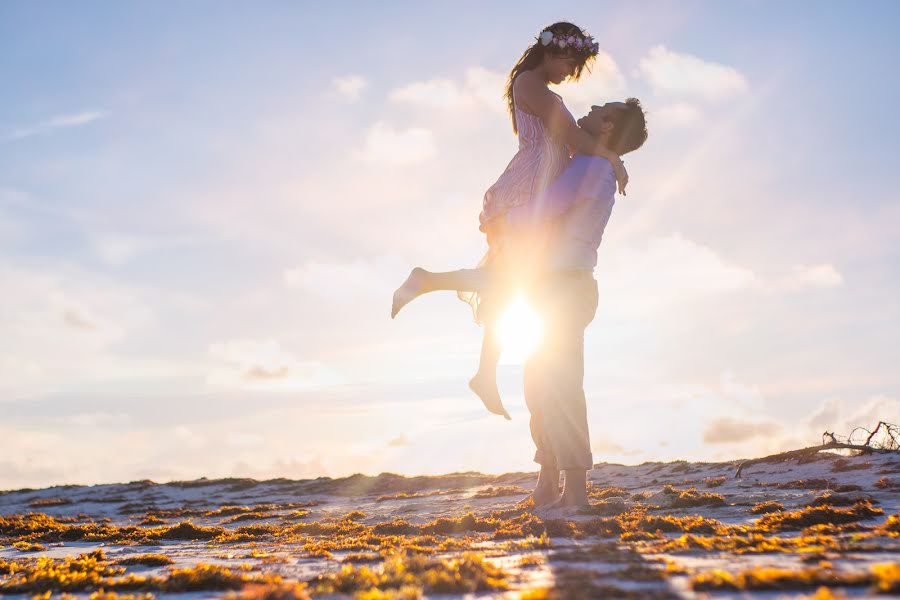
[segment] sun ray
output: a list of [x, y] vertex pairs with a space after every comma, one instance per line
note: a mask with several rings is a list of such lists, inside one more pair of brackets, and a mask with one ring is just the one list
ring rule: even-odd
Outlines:
[[522, 295], [516, 297], [509, 307], [498, 320], [497, 327], [497, 336], [502, 349], [501, 363], [509, 365], [521, 365], [535, 349], [543, 334], [543, 326], [539, 315], [526, 301]]

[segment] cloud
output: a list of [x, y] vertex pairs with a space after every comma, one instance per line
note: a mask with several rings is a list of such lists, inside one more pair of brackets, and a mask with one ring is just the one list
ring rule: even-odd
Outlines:
[[118, 428], [132, 423], [133, 419], [129, 414], [123, 413], [113, 413], [101, 411], [86, 413], [80, 413], [64, 417], [60, 417], [59, 421], [67, 426], [90, 427]]
[[98, 328], [97, 323], [88, 316], [77, 309], [69, 309], [62, 312], [62, 318], [66, 325], [76, 329], [94, 330]]
[[56, 129], [76, 127], [85, 125], [105, 117], [105, 113], [101, 111], [88, 111], [80, 113], [55, 116], [36, 125], [15, 130], [4, 138], [5, 141], [12, 141], [49, 133]]
[[341, 77], [337, 77], [332, 80], [333, 89], [350, 102], [359, 102], [363, 90], [367, 87], [368, 83], [366, 79], [358, 75], [349, 75]]
[[703, 433], [703, 442], [711, 444], [732, 444], [741, 443], [757, 437], [769, 437], [775, 434], [781, 429], [780, 425], [770, 422], [760, 422], [744, 421], [729, 417], [723, 417], [710, 422]]
[[471, 67], [466, 70], [464, 80], [460, 83], [447, 78], [437, 78], [425, 81], [411, 83], [391, 91], [389, 97], [391, 101], [428, 109], [455, 110], [487, 109], [497, 112], [504, 112], [505, 106], [502, 96], [504, 90], [505, 78], [503, 74], [480, 67]]
[[576, 118], [587, 114], [593, 104], [601, 104], [606, 101], [613, 101], [624, 100], [627, 89], [627, 83], [625, 77], [612, 57], [602, 51], [597, 57], [589, 73], [584, 73], [580, 81], [574, 82], [567, 82], [553, 88], [562, 96], [567, 107]]
[[789, 274], [781, 283], [782, 288], [789, 290], [805, 288], [827, 288], [838, 287], [842, 285], [844, 280], [842, 275], [833, 265], [825, 263], [811, 266], [803, 265], [795, 265]]
[[408, 446], [410, 443], [408, 437], [404, 434], [402, 434], [388, 441], [388, 447], [399, 447]]
[[643, 248], [630, 248], [612, 243], [606, 253], [601, 253], [599, 272], [606, 284], [606, 306], [613, 310], [640, 315], [669, 306], [716, 296], [760, 286], [760, 280], [752, 270], [727, 261], [712, 249], [676, 233], [663, 237], [652, 238]]
[[[884, 395], [874, 395], [862, 402], [856, 401], [849, 403], [841, 399], [832, 398], [824, 401], [807, 423], [808, 427], [818, 433], [822, 433], [823, 429], [834, 433], [840, 436], [848, 436], [856, 427], [863, 427], [872, 431], [880, 420], [894, 424], [900, 424], [900, 400]], [[857, 436], [865, 434], [857, 434], [854, 438], [855, 443], [860, 441]]]
[[415, 127], [404, 129], [397, 129], [379, 120], [368, 130], [360, 156], [365, 162], [378, 163], [396, 166], [410, 165], [427, 161], [436, 156], [437, 152], [433, 134], [429, 129]]
[[701, 115], [700, 110], [694, 105], [682, 102], [664, 105], [654, 110], [648, 112], [648, 119], [650, 127], [655, 130], [660, 129], [673, 129], [688, 126], [699, 122]]
[[265, 437], [259, 434], [243, 432], [228, 432], [225, 437], [226, 444], [232, 447], [245, 448], [251, 448], [263, 446], [265, 442]]
[[746, 91], [748, 87], [747, 79], [737, 70], [728, 66], [703, 60], [695, 56], [673, 52], [661, 44], [652, 48], [646, 57], [641, 59], [639, 67], [640, 73], [658, 95], [696, 97], [710, 101], [719, 101]]
[[388, 297], [397, 284], [397, 272], [403, 272], [396, 261], [380, 258], [373, 261], [361, 259], [347, 262], [330, 262], [310, 260], [297, 267], [285, 270], [283, 274], [283, 282], [289, 288], [307, 291], [327, 299], [331, 302], [357, 302], [360, 297]]
[[833, 428], [837, 422], [842, 408], [839, 399], [828, 399], [823, 403], [819, 409], [808, 422], [809, 427], [819, 430]]
[[147, 248], [149, 244], [147, 240], [134, 236], [111, 233], [97, 235], [91, 242], [95, 252], [104, 263], [114, 266], [119, 266], [126, 263], [143, 250]]
[[245, 387], [269, 389], [298, 389], [312, 386], [338, 383], [339, 379], [334, 372], [317, 362], [302, 362], [289, 352], [283, 349], [276, 340], [249, 340], [245, 339], [214, 343], [209, 346], [209, 355], [218, 361], [211, 369], [208, 379], [209, 384], [230, 387]]

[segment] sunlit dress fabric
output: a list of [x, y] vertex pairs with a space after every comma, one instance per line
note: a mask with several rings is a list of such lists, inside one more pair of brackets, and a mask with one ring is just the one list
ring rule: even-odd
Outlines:
[[[478, 264], [478, 268], [487, 268], [510, 279], [514, 279], [519, 269], [525, 266], [521, 252], [522, 246], [513, 242], [511, 231], [507, 226], [506, 216], [510, 209], [530, 202], [564, 171], [570, 159], [567, 145], [551, 136], [540, 117], [515, 108], [519, 147], [517, 152], [498, 179], [485, 193], [482, 210], [479, 216], [480, 230], [487, 235], [488, 250]], [[483, 292], [460, 292], [458, 297], [472, 306], [477, 322], [483, 322], [485, 316], [479, 308], [482, 303]], [[557, 100], [562, 104], [562, 98], [556, 95]]]

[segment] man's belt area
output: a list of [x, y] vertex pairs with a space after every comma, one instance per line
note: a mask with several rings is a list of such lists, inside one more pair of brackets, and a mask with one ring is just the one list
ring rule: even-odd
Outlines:
[[538, 277], [540, 279], [593, 279], [593, 269], [583, 268], [581, 269], [562, 269], [546, 270], [541, 272]]

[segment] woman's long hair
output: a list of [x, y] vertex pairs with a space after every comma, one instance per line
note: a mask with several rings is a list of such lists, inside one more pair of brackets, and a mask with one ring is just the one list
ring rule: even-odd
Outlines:
[[[545, 55], [556, 56], [564, 56], [569, 55], [581, 59], [574, 73], [570, 78], [575, 81], [579, 80], [585, 68], [589, 69], [588, 64], [594, 57], [577, 53], [572, 53], [567, 49], [561, 49], [554, 45], [544, 46], [537, 40], [523, 54], [510, 72], [507, 82], [505, 96], [509, 113], [512, 120], [513, 132], [518, 133], [513, 96], [513, 84], [515, 79], [521, 72], [535, 69], [543, 62]], [[568, 22], [557, 22], [541, 30], [551, 32], [555, 35], [574, 35], [585, 38], [586, 34], [580, 27]]]

